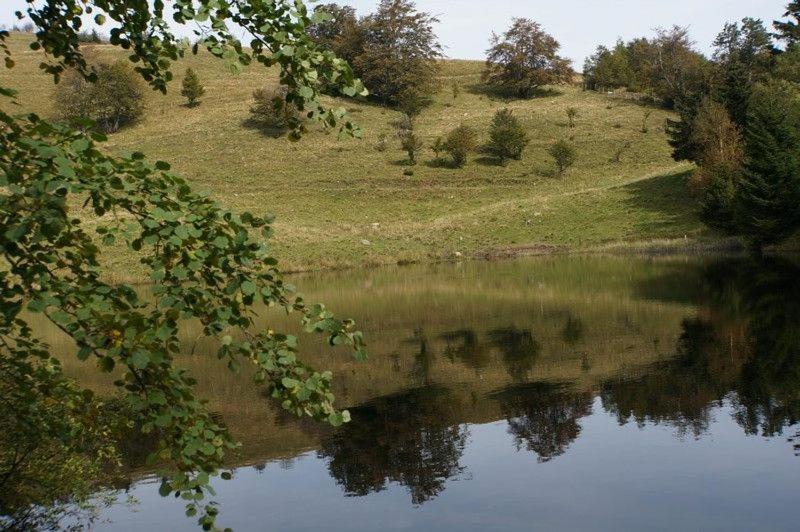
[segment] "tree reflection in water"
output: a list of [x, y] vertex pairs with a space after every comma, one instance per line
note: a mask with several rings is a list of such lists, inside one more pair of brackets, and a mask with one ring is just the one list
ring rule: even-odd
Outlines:
[[576, 393], [564, 384], [534, 383], [512, 387], [493, 394], [492, 398], [499, 402], [501, 410], [508, 422], [509, 432], [513, 437], [517, 449], [525, 449], [536, 454], [539, 462], [546, 462], [564, 454], [571, 443], [577, 439], [581, 432], [580, 419], [591, 414], [593, 396], [591, 392]]
[[502, 359], [508, 373], [515, 382], [522, 382], [526, 381], [541, 351], [541, 345], [536, 340], [530, 330], [525, 330], [514, 327], [510, 327], [487, 332], [491, 346], [498, 348], [502, 354]]
[[459, 463], [469, 434], [465, 426], [454, 422], [451, 412], [454, 407], [450, 392], [444, 389], [427, 387], [413, 390], [393, 396], [382, 398], [351, 410], [352, 421], [325, 440], [319, 453], [321, 457], [329, 458], [329, 472], [350, 496], [361, 496], [385, 490], [387, 482], [395, 482], [408, 488], [413, 504], [418, 505], [430, 500], [444, 490], [447, 480], [463, 472]]

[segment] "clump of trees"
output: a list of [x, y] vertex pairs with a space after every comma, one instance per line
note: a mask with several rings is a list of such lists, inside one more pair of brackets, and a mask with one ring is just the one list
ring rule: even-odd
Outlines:
[[755, 253], [759, 253], [764, 246], [779, 243], [800, 229], [800, 93], [790, 67], [797, 49], [797, 21], [800, 17], [800, 4], [794, 2], [788, 6], [786, 15], [791, 20], [776, 23], [777, 37], [786, 44], [785, 49], [775, 49], [769, 33], [761, 21], [745, 18], [739, 23], [727, 24], [715, 41], [715, 52], [707, 67], [710, 74], [707, 84], [679, 99], [676, 106], [680, 116], [678, 120], [669, 120], [667, 130], [675, 159], [692, 161], [699, 165], [691, 184], [699, 196], [702, 218], [707, 225], [729, 234], [742, 236], [749, 241]]
[[187, 68], [182, 83], [181, 95], [186, 98], [188, 106], [193, 107], [199, 103], [199, 98], [205, 94], [205, 89], [195, 71], [191, 68]]
[[250, 108], [251, 122], [260, 127], [282, 130], [290, 127], [302, 119], [304, 115], [295, 104], [287, 100], [288, 88], [284, 86], [270, 86], [254, 90], [253, 95], [253, 102]]
[[56, 87], [55, 98], [55, 108], [59, 118], [83, 129], [89, 128], [88, 121], [92, 122], [95, 129], [105, 133], [112, 133], [127, 125], [136, 121], [144, 112], [144, 90], [140, 77], [123, 60], [109, 64], [103, 63], [95, 65], [95, 82], [90, 82], [76, 70], [69, 70]]
[[556, 142], [549, 147], [547, 151], [552, 158], [556, 166], [556, 171], [558, 176], [562, 176], [569, 167], [573, 166], [577, 158], [577, 150], [571, 143], [563, 139]]
[[509, 29], [501, 36], [494, 34], [492, 38], [492, 45], [487, 52], [486, 66], [483, 75], [484, 82], [494, 90], [521, 98], [532, 98], [542, 86], [567, 83], [572, 81], [574, 73], [569, 60], [558, 55], [560, 45], [557, 40], [545, 32], [539, 23], [525, 18], [516, 18]]
[[490, 140], [488, 146], [489, 151], [500, 160], [501, 164], [505, 164], [508, 159], [521, 159], [524, 150], [530, 140], [524, 128], [520, 122], [509, 109], [503, 109], [496, 112], [492, 121], [489, 132]]
[[368, 88], [371, 98], [382, 104], [396, 107], [411, 116], [417, 115], [423, 108], [431, 103], [432, 96], [438, 89], [437, 77], [439, 72], [438, 60], [442, 55], [442, 49], [432, 27], [439, 21], [436, 17], [417, 10], [414, 2], [407, 0], [382, 0], [375, 13], [359, 19], [352, 8], [335, 4], [327, 4], [316, 7], [317, 12], [329, 14], [310, 28], [310, 36], [322, 47], [332, 51], [349, 62], [355, 73]]
[[474, 129], [466, 125], [462, 124], [450, 132], [444, 142], [444, 148], [451, 157], [453, 167], [460, 168], [466, 165], [468, 155], [476, 149], [477, 145], [477, 135]]
[[688, 94], [700, 90], [708, 78], [707, 61], [704, 56], [695, 50], [687, 29], [676, 26], [670, 29], [658, 29], [654, 38], [638, 38], [628, 42], [618, 41], [614, 48], [610, 49], [604, 46], [599, 46], [596, 53], [586, 60], [583, 71], [584, 85], [588, 90], [609, 91], [621, 89], [649, 95], [663, 103], [668, 107], [674, 107], [676, 103]]

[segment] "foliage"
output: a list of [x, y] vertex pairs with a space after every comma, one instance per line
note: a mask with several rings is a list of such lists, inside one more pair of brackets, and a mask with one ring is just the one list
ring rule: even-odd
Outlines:
[[548, 153], [553, 159], [556, 165], [558, 175], [563, 175], [566, 170], [574, 164], [577, 158], [577, 150], [572, 144], [567, 141], [562, 139], [551, 145], [548, 149]]
[[695, 51], [687, 29], [676, 26], [670, 29], [658, 29], [654, 38], [639, 38], [625, 43], [618, 41], [616, 46], [611, 50], [604, 46], [599, 46], [596, 53], [587, 60], [584, 66], [584, 83], [587, 88], [600, 91], [620, 88], [649, 95], [659, 100], [667, 107], [671, 108], [694, 93], [702, 89], [708, 77], [707, 60], [699, 53]]
[[288, 128], [293, 124], [299, 124], [302, 118], [302, 113], [294, 104], [287, 101], [288, 87], [268, 87], [257, 89], [253, 92], [253, 102], [250, 108], [251, 119], [257, 124], [263, 127], [279, 129], [282, 130]]
[[571, 82], [574, 75], [569, 60], [557, 55], [560, 45], [555, 39], [544, 31], [539, 23], [523, 18], [514, 18], [511, 27], [501, 36], [493, 35], [491, 48], [487, 52], [486, 68], [483, 74], [484, 81], [491, 87], [499, 91], [515, 95], [520, 98], [529, 98], [535, 95], [536, 90], [542, 86]]
[[448, 134], [444, 144], [445, 149], [451, 155], [453, 167], [460, 168], [466, 164], [468, 155], [476, 149], [477, 143], [477, 133], [470, 127], [462, 124], [453, 130]]
[[55, 99], [55, 107], [60, 118], [78, 126], [91, 120], [99, 131], [106, 133], [116, 132], [123, 126], [131, 124], [141, 116], [144, 110], [144, 90], [138, 75], [124, 62], [118, 61], [111, 64], [98, 64], [95, 69], [96, 80], [89, 82], [76, 70], [69, 70], [56, 88]]
[[785, 42], [790, 46], [800, 43], [800, 0], [792, 0], [787, 6], [784, 17], [790, 20], [775, 21], [773, 25], [777, 31], [776, 37]]
[[432, 144], [430, 149], [434, 152], [435, 158], [437, 162], [441, 161], [441, 154], [446, 151], [445, 140], [439, 135]]
[[[162, 161], [150, 166], [141, 152], [124, 157], [108, 156], [100, 144], [106, 138], [46, 122], [35, 115], [15, 117], [0, 111], [0, 250], [3, 259], [1, 273], [0, 358], [4, 366], [26, 372], [26, 380], [11, 379], [24, 406], [28, 404], [30, 439], [41, 442], [55, 441], [66, 458], [87, 450], [80, 435], [101, 446], [91, 435], [105, 425], [81, 414], [98, 406], [84, 389], [65, 381], [49, 347], [33, 336], [22, 311], [43, 316], [77, 343], [79, 360], [93, 360], [102, 372], [121, 371], [123, 377], [116, 381], [126, 413], [117, 419], [131, 420], [159, 443], [150, 460], [164, 465], [163, 496], [174, 492], [187, 502], [187, 511], [205, 529], [213, 529], [218, 510], [213, 502], [203, 502], [212, 491], [208, 480], [218, 473], [227, 451], [236, 446], [224, 426], [213, 419], [193, 390], [194, 380], [173, 362], [183, 347], [182, 324], [191, 319], [201, 324], [203, 335], [218, 341], [218, 358], [234, 370], [243, 362], [254, 365], [256, 382], [268, 387], [270, 397], [290, 412], [340, 425], [349, 415], [334, 408], [329, 373], [318, 373], [297, 359], [297, 338], [270, 330], [252, 331], [258, 305], [275, 305], [300, 314], [307, 330], [328, 333], [331, 345], [350, 343], [361, 357], [364, 343], [351, 322], [338, 320], [321, 305], [307, 305], [282, 278], [265, 240], [271, 235], [271, 218], [227, 211], [205, 195], [197, 194]], [[171, 77], [170, 64], [186, 52], [170, 26], [198, 23], [196, 52], [201, 46], [235, 66], [258, 61], [266, 66], [279, 65], [288, 101], [329, 126], [357, 134], [351, 122], [340, 123], [344, 112], [326, 109], [316, 100], [319, 77], [338, 83], [342, 91], [353, 95], [364, 91], [346, 64], [329, 52], [319, 52], [304, 33], [311, 20], [302, 2], [238, 2], [235, 12], [225, 2], [177, 0], [171, 15], [164, 13], [164, 4], [122, 0], [89, 0], [81, 4], [58, 2], [28, 5], [26, 13], [39, 28], [32, 49], [44, 49], [50, 57], [41, 67], [58, 81], [67, 69], [98, 85], [118, 67], [91, 69], [82, 53], [77, 36], [82, 16], [92, 14], [98, 26], [114, 20], [109, 43], [127, 49], [138, 73], [153, 87], [165, 91]], [[154, 282], [152, 303], [144, 301], [131, 285], [110, 285], [101, 279], [103, 252], [116, 242], [136, 252]], [[45, 471], [50, 488], [65, 489], [73, 482], [91, 483], [92, 461]], [[6, 69], [15, 66], [5, 42], [9, 33], [0, 31], [0, 52], [6, 56]], [[248, 49], [232, 36], [231, 25], [253, 36]], [[89, 225], [76, 216], [82, 203], [97, 218]], [[61, 407], [66, 426], [49, 425], [45, 416], [58, 415]], [[13, 89], [0, 86], [0, 98], [14, 97]], [[52, 386], [58, 386], [57, 401], [37, 392], [56, 393]]]
[[308, 27], [307, 33], [320, 49], [332, 51], [344, 59], [351, 60], [354, 58], [341, 54], [343, 40], [348, 33], [353, 31], [358, 22], [355, 9], [349, 6], [344, 6], [334, 3], [316, 5], [314, 11], [316, 17], [314, 23]]
[[786, 82], [774, 82], [755, 88], [750, 103], [747, 128], [745, 132], [746, 152], [745, 170], [737, 190], [736, 220], [738, 233], [748, 238], [757, 250], [763, 245], [777, 243], [792, 235], [800, 226], [800, 96], [796, 87]]
[[458, 98], [461, 92], [461, 86], [458, 82], [458, 81], [454, 80], [451, 85], [452, 94], [454, 100]]
[[401, 148], [407, 153], [411, 166], [416, 165], [417, 161], [417, 154], [424, 146], [423, 140], [416, 135], [413, 127], [406, 129], [402, 129], [399, 133], [399, 137], [401, 141]]
[[568, 107], [565, 112], [568, 119], [568, 125], [571, 129], [575, 127], [575, 120], [579, 115], [577, 108], [573, 107]]
[[[4, 530], [34, 530], [55, 529], [66, 516], [78, 521], [92, 518], [92, 494], [95, 484], [102, 485], [114, 480], [110, 472], [118, 463], [117, 438], [128, 428], [120, 425], [125, 416], [114, 416], [114, 406], [97, 400], [91, 393], [80, 389], [62, 375], [60, 363], [49, 355], [47, 346], [38, 342], [29, 328], [20, 321], [10, 322], [4, 320], [0, 333], [0, 342], [4, 352], [0, 359], [0, 451], [0, 527]], [[11, 336], [16, 338], [16, 343], [6, 343]]]
[[649, 128], [648, 123], [649, 119], [652, 115], [653, 112], [652, 109], [647, 109], [643, 112], [642, 119], [641, 132], [645, 134], [649, 132]]
[[718, 99], [724, 103], [733, 121], [741, 127], [746, 128], [747, 108], [751, 93], [755, 84], [767, 80], [772, 66], [772, 47], [771, 38], [762, 21], [750, 18], [744, 18], [740, 25], [736, 23], [728, 23], [714, 41], [714, 88]]
[[693, 176], [693, 186], [701, 195], [701, 217], [707, 225], [727, 233], [735, 233], [734, 214], [736, 188], [741, 178], [744, 161], [744, 146], [740, 129], [731, 119], [725, 106], [707, 97], [702, 103], [695, 119], [693, 130], [696, 145], [699, 146], [698, 169]]
[[417, 11], [414, 3], [409, 0], [381, 0], [376, 12], [362, 19], [358, 25], [360, 48], [351, 59], [354, 70], [368, 87], [373, 98], [383, 104], [403, 107], [402, 111], [416, 114], [413, 108], [420, 109], [430, 103], [430, 98], [438, 88], [436, 79], [439, 71], [438, 60], [442, 54], [442, 49], [433, 30], [433, 26], [439, 19], [427, 13]]
[[503, 109], [496, 112], [491, 124], [489, 133], [490, 137], [489, 148], [490, 152], [498, 158], [503, 164], [508, 159], [521, 159], [523, 151], [530, 141], [530, 140], [523, 126], [509, 109]]
[[182, 83], [181, 95], [185, 97], [189, 106], [193, 106], [197, 105], [199, 98], [205, 94], [205, 89], [195, 71], [191, 68], [187, 68]]

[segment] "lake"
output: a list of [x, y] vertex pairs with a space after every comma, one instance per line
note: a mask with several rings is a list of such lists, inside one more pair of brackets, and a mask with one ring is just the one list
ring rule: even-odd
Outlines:
[[[340, 316], [355, 318], [368, 339], [370, 360], [360, 363], [312, 338], [302, 338], [306, 359], [316, 367], [334, 371], [337, 404], [350, 410], [353, 422], [336, 429], [292, 418], [270, 404], [245, 375], [233, 375], [199, 346], [182, 361], [198, 379], [198, 389], [244, 446], [232, 460], [233, 480], [215, 482], [221, 509], [219, 524], [239, 530], [326, 531], [423, 530], [800, 530], [800, 436], [800, 268], [790, 259], [749, 260], [724, 258], [545, 257], [503, 262], [477, 262], [305, 275], [293, 279], [310, 301], [323, 301]], [[138, 505], [117, 504], [104, 511], [97, 530], [196, 530], [194, 521], [184, 517], [182, 501], [158, 496], [158, 479], [133, 458], [130, 488], [119, 495], [136, 497]], [[108, 385], [70, 361], [67, 368], [101, 391]], [[293, 328], [285, 316], [266, 316], [263, 326]]]

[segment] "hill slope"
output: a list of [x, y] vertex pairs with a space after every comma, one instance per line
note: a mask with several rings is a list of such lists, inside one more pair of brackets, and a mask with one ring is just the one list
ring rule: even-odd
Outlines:
[[[667, 112], [655, 109], [649, 120], [649, 133], [642, 133], [643, 106], [566, 86], [534, 100], [504, 102], [481, 92], [479, 85], [481, 62], [443, 61], [441, 93], [417, 121], [417, 130], [428, 143], [463, 122], [477, 129], [485, 142], [493, 112], [507, 106], [523, 121], [532, 139], [523, 159], [501, 167], [485, 154], [475, 154], [463, 170], [434, 165], [432, 152], [426, 150], [412, 177], [405, 176], [405, 155], [400, 149], [395, 126], [400, 113], [362, 102], [342, 101], [365, 131], [363, 140], [341, 140], [313, 125], [309, 134], [297, 144], [245, 126], [253, 89], [276, 82], [276, 76], [255, 66], [234, 77], [221, 62], [201, 53], [175, 66], [176, 79], [168, 96], [148, 92], [147, 111], [141, 122], [110, 137], [108, 148], [115, 151], [144, 151], [151, 159], [164, 159], [198, 188], [207, 189], [229, 208], [277, 214], [275, 249], [288, 268], [331, 267], [421, 260], [550, 246], [578, 249], [605, 243], [694, 236], [703, 231], [684, 186], [689, 166], [672, 162], [663, 127]], [[27, 50], [28, 35], [13, 35], [11, 44], [17, 67], [3, 73], [3, 82], [20, 90], [23, 108], [52, 116], [52, 83], [37, 69], [41, 54]], [[579, 153], [577, 164], [562, 178], [549, 177], [552, 166], [545, 149], [555, 140], [572, 136]], [[186, 65], [196, 69], [207, 90], [200, 107], [183, 107], [179, 82]], [[124, 56], [111, 46], [95, 45], [90, 54], [106, 60]], [[574, 106], [579, 112], [575, 129], [568, 128], [565, 110]], [[131, 265], [133, 258], [123, 252], [113, 259], [119, 267]], [[454, 99], [450, 86], [455, 79], [461, 86], [461, 94]], [[611, 161], [615, 151], [628, 144], [619, 163]], [[386, 152], [376, 149], [383, 134], [389, 142]]]

